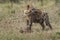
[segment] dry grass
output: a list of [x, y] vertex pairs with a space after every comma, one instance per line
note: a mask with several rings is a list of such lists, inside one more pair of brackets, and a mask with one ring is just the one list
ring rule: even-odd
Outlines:
[[[48, 4], [45, 5], [42, 7], [39, 2], [33, 2], [34, 5], [36, 8], [39, 8], [43, 10], [44, 9], [47, 12], [49, 13], [50, 22], [51, 22], [53, 29], [53, 30], [45, 30], [45, 31], [43, 31], [41, 30], [41, 26], [39, 24], [33, 24], [32, 30], [33, 29], [33, 32], [32, 33], [27, 33], [25, 34], [24, 33], [22, 34], [20, 32], [21, 27], [26, 27], [26, 23], [23, 17], [23, 10], [25, 9], [26, 3], [22, 2], [22, 4], [15, 4], [15, 3], [13, 4], [13, 8], [11, 8], [11, 3], [9, 3], [8, 4], [6, 3], [6, 4], [0, 4], [1, 6], [0, 6], [0, 40], [60, 40], [60, 18], [58, 13], [59, 13], [58, 10], [60, 10], [60, 8], [59, 7], [55, 6], [54, 2], [48, 2]], [[27, 2], [27, 4], [29, 4], [29, 2]], [[47, 26], [46, 28], [48, 28]], [[42, 9], [42, 8], [44, 8]]]

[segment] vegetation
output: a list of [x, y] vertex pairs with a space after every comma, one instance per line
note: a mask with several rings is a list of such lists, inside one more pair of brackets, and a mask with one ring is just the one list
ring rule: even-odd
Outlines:
[[[60, 5], [59, 7], [60, 3], [59, 5], [60, 2], [57, 0], [43, 0], [43, 5], [41, 1], [42, 0], [0, 0], [0, 40], [60, 40]], [[26, 23], [24, 18], [23, 17], [23, 12], [26, 7], [27, 4], [31, 4], [35, 7], [41, 9], [43, 11], [49, 12], [48, 13], [52, 27], [53, 27], [53, 30], [48, 30], [48, 27], [45, 27], [47, 28], [43, 31], [41, 30], [41, 26], [38, 24], [33, 24], [32, 31], [34, 32], [30, 33], [22, 33], [24, 34], [20, 33], [21, 26], [22, 27], [24, 27], [22, 28], [26, 27]], [[59, 2], [56, 2], [57, 1]], [[56, 4], [57, 3], [59, 4]]]

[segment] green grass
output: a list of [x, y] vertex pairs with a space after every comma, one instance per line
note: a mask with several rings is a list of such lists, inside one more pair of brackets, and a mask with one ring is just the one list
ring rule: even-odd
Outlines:
[[58, 13], [58, 16], [60, 16], [60, 13]]

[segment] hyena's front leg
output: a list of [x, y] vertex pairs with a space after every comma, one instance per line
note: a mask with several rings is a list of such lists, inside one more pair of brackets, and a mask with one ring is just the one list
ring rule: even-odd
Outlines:
[[27, 21], [27, 31], [30, 32], [31, 32], [32, 22], [30, 19], [28, 20]]
[[45, 28], [44, 21], [42, 17], [40, 20], [40, 24], [42, 28], [43, 31]]

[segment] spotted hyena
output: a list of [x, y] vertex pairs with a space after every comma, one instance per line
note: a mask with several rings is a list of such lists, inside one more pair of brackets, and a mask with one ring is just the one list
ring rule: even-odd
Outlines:
[[35, 23], [39, 23], [41, 26], [43, 31], [45, 28], [44, 21], [46, 25], [51, 29], [52, 29], [52, 27], [49, 21], [49, 18], [48, 13], [44, 12], [43, 12], [39, 9], [28, 9], [30, 10], [25, 10], [25, 14], [26, 18], [25, 16], [26, 20], [27, 24], [26, 22], [27, 26], [27, 31], [31, 31], [32, 24]]

